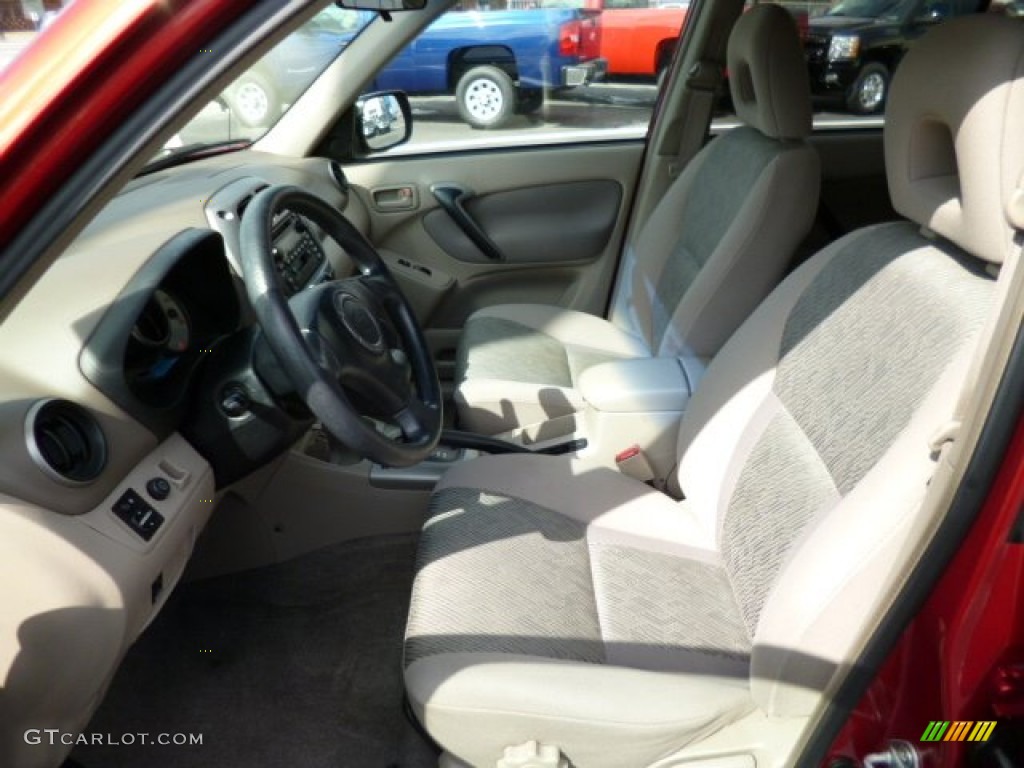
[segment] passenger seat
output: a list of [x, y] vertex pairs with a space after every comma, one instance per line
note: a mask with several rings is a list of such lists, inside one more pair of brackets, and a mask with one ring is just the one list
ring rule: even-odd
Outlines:
[[491, 435], [531, 426], [544, 438], [568, 434], [576, 428], [576, 414], [586, 405], [577, 387], [582, 372], [596, 364], [620, 359], [662, 357], [710, 359], [781, 278], [791, 256], [809, 230], [816, 211], [820, 182], [819, 159], [806, 139], [811, 129], [811, 109], [807, 71], [793, 16], [777, 5], [755, 6], [737, 21], [729, 41], [727, 58], [733, 104], [742, 125], [711, 141], [685, 168], [626, 251], [609, 319], [548, 305], [499, 305], [478, 311], [468, 319], [457, 355], [455, 399], [460, 428]]

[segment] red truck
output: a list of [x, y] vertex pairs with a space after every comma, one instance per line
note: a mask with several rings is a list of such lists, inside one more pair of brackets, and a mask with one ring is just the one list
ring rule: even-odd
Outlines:
[[571, 7], [600, 12], [598, 19], [600, 31], [600, 58], [607, 60], [607, 76], [639, 76], [653, 78], [660, 75], [671, 61], [689, 5], [689, 0], [505, 0], [508, 8], [557, 8]]
[[[607, 76], [653, 76], [659, 78], [669, 64], [674, 53], [689, 6], [689, 0], [584, 0], [584, 8], [602, 11], [600, 18], [600, 57], [607, 60]], [[802, 38], [806, 38], [808, 26], [808, 2], [780, 2], [794, 15]]]
[[584, 7], [602, 11], [600, 18], [601, 33], [600, 56], [608, 61], [608, 76], [659, 76], [671, 61], [689, 5], [688, 0], [585, 0]]

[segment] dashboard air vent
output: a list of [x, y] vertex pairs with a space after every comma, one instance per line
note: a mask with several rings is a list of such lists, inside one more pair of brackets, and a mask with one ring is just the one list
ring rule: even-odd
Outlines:
[[329, 163], [329, 170], [332, 177], [338, 185], [342, 192], [347, 194], [349, 190], [349, 183], [341, 164], [336, 160], [331, 160]]
[[30, 410], [26, 419], [26, 441], [30, 456], [40, 469], [52, 479], [66, 485], [83, 485], [93, 482], [104, 469], [107, 459], [107, 445], [102, 429], [93, 415], [81, 406], [66, 400], [49, 399], [37, 402]]

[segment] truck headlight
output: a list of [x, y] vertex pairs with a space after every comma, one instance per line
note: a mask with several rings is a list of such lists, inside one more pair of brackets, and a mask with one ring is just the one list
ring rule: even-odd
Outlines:
[[828, 60], [833, 61], [848, 60], [855, 59], [859, 53], [860, 39], [857, 35], [851, 36], [834, 36], [831, 40], [828, 53]]

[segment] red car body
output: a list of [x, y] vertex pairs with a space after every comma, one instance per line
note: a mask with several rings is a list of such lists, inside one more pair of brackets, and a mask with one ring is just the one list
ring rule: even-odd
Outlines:
[[[928, 768], [951, 768], [968, 764], [967, 752], [984, 746], [951, 739], [922, 744], [922, 736], [932, 721], [996, 721], [995, 729], [1020, 729], [1024, 711], [1024, 549], [1021, 539], [1021, 512], [1024, 507], [1024, 423], [1018, 424], [992, 488], [976, 520], [921, 609], [900, 636], [834, 742], [824, 766], [860, 765], [863, 757], [895, 741], [904, 741], [919, 749]], [[982, 761], [970, 765], [1002, 766], [1010, 763]]]
[[89, 158], [129, 113], [143, 104], [160, 82], [197, 55], [231, 20], [253, 5], [252, 0], [136, 0], [122, 3], [113, 17], [105, 4], [74, 3], [42, 37], [0, 74], [0, 86], [5, 108], [0, 123], [0, 177], [5, 179], [4, 205], [0, 211], [0, 243], [9, 244], [23, 224], [31, 219], [71, 173]]
[[608, 61], [608, 75], [633, 75], [656, 76], [670, 61], [688, 10], [683, 7], [666, 7], [662, 8], [620, 8], [604, 9], [600, 17], [601, 33], [600, 56]]
[[[0, 75], [5, 110], [0, 115], [0, 175], [4, 180], [4, 204], [0, 209], [0, 261], [5, 267], [19, 236], [40, 219], [61, 185], [93, 159], [126, 116], [144, 106], [161, 84], [223, 31], [240, 13], [256, 4], [251, 0], [125, 0], [112, 18], [105, 4], [77, 3], [34, 45]], [[1018, 530], [1024, 499], [1024, 425], [1021, 421], [1001, 461], [1001, 466], [981, 511], [932, 592], [893, 647], [829, 750], [830, 758], [821, 765], [838, 765], [833, 759], [855, 760], [844, 765], [859, 765], [868, 753], [880, 751], [894, 738], [918, 745], [929, 721], [994, 719], [1024, 716], [1024, 594], [1024, 550]], [[965, 744], [944, 742], [926, 750], [927, 766], [942, 768], [963, 764]], [[676, 11], [651, 11], [667, 18], [681, 18]]]

